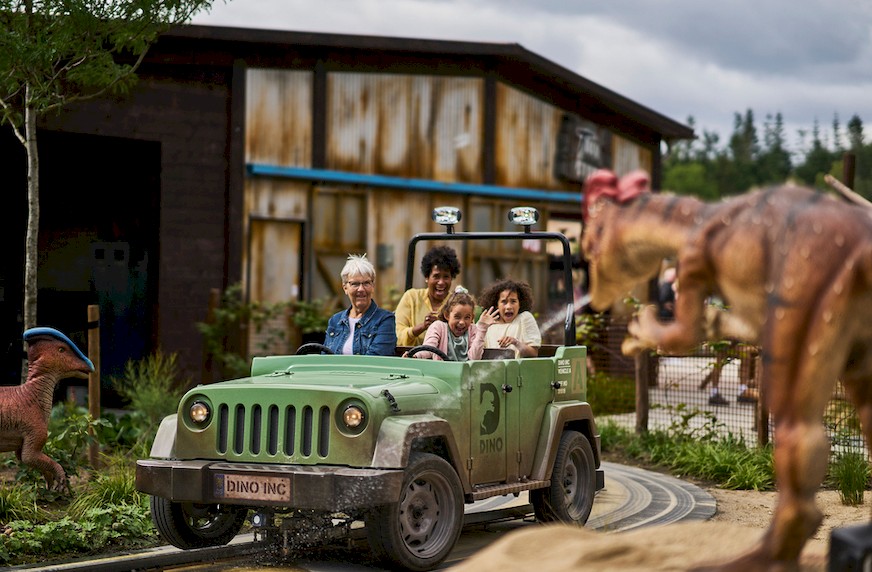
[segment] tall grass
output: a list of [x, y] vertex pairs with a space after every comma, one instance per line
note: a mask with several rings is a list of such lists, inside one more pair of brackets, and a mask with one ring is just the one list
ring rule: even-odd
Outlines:
[[676, 476], [693, 478], [712, 482], [718, 486], [729, 489], [774, 490], [775, 484], [773, 459], [771, 447], [759, 448], [748, 448], [743, 440], [732, 437], [700, 439], [690, 431], [681, 431], [682, 423], [675, 424], [670, 430], [660, 430], [637, 434], [610, 421], [606, 421], [601, 427], [601, 442], [603, 451], [626, 457], [636, 462], [669, 469]]
[[829, 480], [838, 491], [843, 504], [849, 506], [855, 506], [863, 504], [865, 491], [869, 485], [870, 473], [869, 464], [864, 454], [859, 452], [846, 452], [835, 456], [829, 467]]

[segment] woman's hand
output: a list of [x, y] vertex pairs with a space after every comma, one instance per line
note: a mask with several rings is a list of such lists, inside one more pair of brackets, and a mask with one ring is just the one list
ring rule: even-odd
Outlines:
[[438, 315], [435, 313], [430, 313], [425, 317], [424, 321], [415, 326], [414, 331], [415, 335], [418, 336], [424, 333], [429, 327], [432, 323], [438, 320]]

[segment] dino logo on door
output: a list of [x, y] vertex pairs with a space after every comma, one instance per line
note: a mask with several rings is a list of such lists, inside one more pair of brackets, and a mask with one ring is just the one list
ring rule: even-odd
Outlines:
[[499, 394], [496, 387], [492, 384], [488, 383], [484, 383], [480, 385], [480, 396], [479, 410], [480, 418], [480, 436], [492, 435], [498, 428], [500, 423], [500, 403]]

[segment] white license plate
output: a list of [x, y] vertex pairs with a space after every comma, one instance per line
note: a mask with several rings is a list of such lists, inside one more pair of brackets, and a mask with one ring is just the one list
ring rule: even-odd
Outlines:
[[249, 476], [226, 474], [216, 474], [214, 480], [215, 496], [219, 498], [274, 501], [289, 501], [291, 497], [291, 487], [290, 478], [282, 477]]

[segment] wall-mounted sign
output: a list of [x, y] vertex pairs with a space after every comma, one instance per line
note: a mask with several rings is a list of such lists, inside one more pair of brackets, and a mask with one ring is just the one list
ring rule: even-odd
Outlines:
[[564, 114], [561, 120], [561, 124], [557, 138], [555, 165], [555, 177], [565, 181], [582, 183], [587, 176], [597, 169], [610, 167], [610, 144], [611, 136], [608, 131], [589, 121], [584, 120], [574, 114]]

